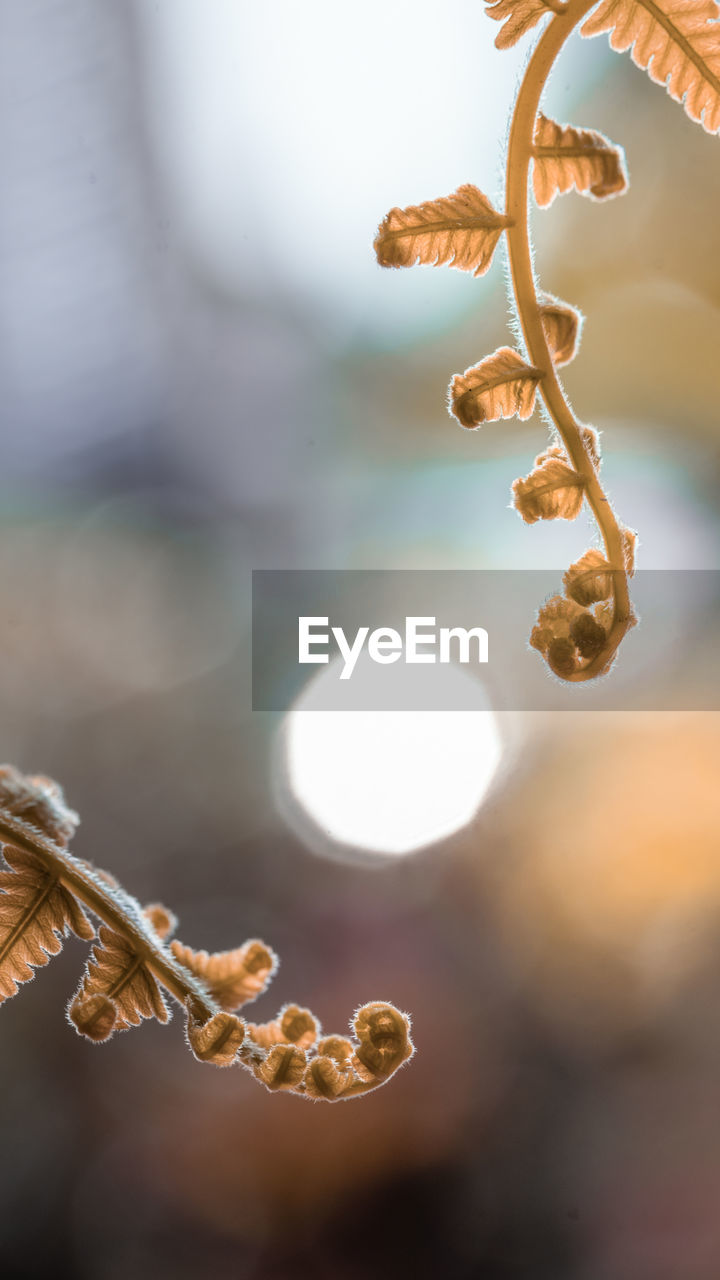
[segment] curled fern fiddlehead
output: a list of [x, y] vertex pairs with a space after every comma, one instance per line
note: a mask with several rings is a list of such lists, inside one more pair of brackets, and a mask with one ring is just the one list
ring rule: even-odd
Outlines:
[[[333, 1101], [359, 1096], [386, 1082], [413, 1054], [408, 1018], [390, 1005], [378, 1001], [361, 1007], [353, 1017], [353, 1039], [340, 1036], [321, 1037], [320, 1025], [308, 1009], [286, 1005], [272, 1022], [251, 1024], [239, 1017], [237, 1010], [263, 993], [277, 967], [277, 956], [257, 939], [233, 950], [209, 955], [170, 939], [177, 923], [173, 914], [157, 902], [143, 909], [110, 875], [71, 855], [67, 846], [77, 824], [78, 816], [66, 807], [60, 786], [45, 777], [26, 777], [11, 766], [0, 766], [0, 837], [7, 870], [0, 870], [0, 1003], [11, 996], [60, 950], [68, 931], [94, 945], [79, 988], [68, 1007], [68, 1018], [79, 1034], [98, 1044], [150, 1017], [166, 1023], [170, 1017], [169, 996], [185, 1010], [187, 1043], [198, 1060], [220, 1066], [243, 1065], [271, 1091], [291, 1091], [309, 1099]], [[97, 937], [91, 916], [100, 920]]]

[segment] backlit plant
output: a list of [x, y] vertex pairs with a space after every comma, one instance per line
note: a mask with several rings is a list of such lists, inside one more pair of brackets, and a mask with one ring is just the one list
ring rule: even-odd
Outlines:
[[523, 352], [504, 345], [450, 382], [449, 409], [465, 429], [514, 415], [529, 419], [539, 393], [554, 430], [554, 438], [528, 476], [513, 483], [513, 503], [526, 523], [555, 518], [575, 519], [586, 500], [597, 524], [604, 548], [591, 548], [564, 574], [564, 594], [554, 596], [541, 607], [530, 641], [560, 678], [581, 682], [608, 672], [627, 631], [634, 624], [628, 581], [633, 572], [636, 535], [616, 518], [600, 479], [600, 453], [597, 432], [577, 419], [561, 386], [556, 369], [575, 358], [582, 320], [575, 307], [539, 290], [534, 276], [528, 220], [528, 190], [530, 179], [536, 203], [543, 208], [570, 189], [600, 201], [620, 195], [628, 186], [623, 150], [596, 131], [555, 123], [538, 109], [549, 73], [565, 42], [578, 27], [585, 37], [608, 32], [613, 50], [630, 50], [633, 60], [683, 106], [688, 116], [713, 134], [720, 129], [720, 9], [714, 0], [601, 0], [492, 0], [488, 15], [503, 24], [495, 42], [499, 49], [509, 48], [540, 21], [546, 24], [530, 58], [515, 101], [507, 147], [505, 207], [499, 212], [476, 186], [464, 185], [450, 196], [403, 209], [393, 208], [380, 226], [374, 245], [379, 263], [388, 267], [447, 264], [480, 276], [488, 270], [500, 237], [506, 235], [513, 302], [524, 342]]
[[[358, 1009], [353, 1020], [354, 1039], [339, 1035], [321, 1036], [319, 1023], [308, 1009], [288, 1004], [273, 1020], [257, 1025], [237, 1017], [237, 1010], [263, 993], [277, 967], [277, 956], [260, 941], [253, 940], [236, 949], [214, 954], [194, 950], [171, 938], [177, 923], [171, 911], [156, 903], [143, 908], [109, 874], [72, 855], [66, 847], [78, 822], [77, 815], [66, 807], [59, 785], [44, 777], [25, 777], [11, 766], [0, 766], [0, 836], [8, 869], [0, 872], [0, 1003], [8, 998], [60, 949], [68, 931], [94, 945], [78, 989], [66, 1011], [77, 1032], [97, 1044], [152, 1017], [165, 1024], [169, 1019], [168, 995], [185, 1010], [187, 1043], [198, 1060], [221, 1066], [242, 1064], [271, 1091], [290, 1091], [310, 1099], [332, 1101], [359, 1096], [381, 1085], [413, 1054], [408, 1019], [391, 1005], [375, 1002]], [[90, 915], [101, 921], [97, 933]]]

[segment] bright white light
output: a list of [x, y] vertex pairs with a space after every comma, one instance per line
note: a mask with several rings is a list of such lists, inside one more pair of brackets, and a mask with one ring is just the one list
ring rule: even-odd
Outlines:
[[[337, 674], [330, 668], [313, 680], [289, 714], [284, 731], [284, 784], [329, 843], [394, 855], [403, 855], [447, 836], [465, 826], [475, 815], [489, 788], [501, 758], [502, 746], [496, 715], [491, 711], [348, 711], [308, 710], [313, 705], [327, 705], [322, 684], [336, 682]], [[464, 685], [477, 704], [478, 682], [456, 668], [445, 668], [450, 703], [456, 703]]]

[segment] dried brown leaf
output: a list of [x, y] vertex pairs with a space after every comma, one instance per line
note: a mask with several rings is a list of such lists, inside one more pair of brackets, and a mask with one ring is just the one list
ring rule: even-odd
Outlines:
[[612, 606], [600, 605], [601, 616], [595, 616], [571, 598], [556, 596], [548, 600], [539, 611], [537, 622], [531, 634], [530, 645], [544, 655], [551, 669], [560, 677], [566, 679], [580, 669], [580, 659], [593, 659], [602, 649], [608, 635], [604, 623], [607, 618], [612, 619]]
[[480, 275], [488, 270], [501, 232], [510, 224], [509, 218], [495, 210], [486, 196], [475, 186], [466, 183], [449, 196], [404, 209], [393, 208], [380, 225], [374, 244], [378, 263], [385, 267], [409, 267], [418, 262], [429, 265], [445, 264]]
[[522, 420], [529, 418], [533, 411], [537, 385], [542, 376], [541, 371], [527, 364], [515, 350], [503, 346], [479, 363], [454, 377], [449, 388], [449, 409], [464, 427], [472, 429], [487, 421], [492, 421], [517, 415]]
[[495, 40], [495, 45], [499, 50], [513, 46], [528, 31], [544, 18], [553, 13], [563, 13], [568, 6], [560, 0], [497, 0], [485, 10], [490, 18], [504, 23]]
[[620, 52], [630, 49], [634, 64], [647, 71], [652, 80], [664, 86], [673, 99], [682, 104], [687, 115], [710, 133], [717, 133], [720, 128], [720, 8], [714, 0], [662, 0], [662, 4], [649, 0], [604, 0], [586, 20], [581, 29], [583, 36], [594, 36], [608, 31], [612, 48]]
[[610, 598], [613, 588], [613, 579], [612, 568], [603, 554], [598, 549], [590, 549], [565, 572], [563, 582], [566, 594], [581, 606], [586, 606]]
[[273, 1044], [292, 1043], [303, 1049], [309, 1049], [315, 1044], [319, 1033], [319, 1024], [310, 1010], [293, 1005], [288, 1005], [279, 1013], [277, 1018], [264, 1024], [248, 1024], [248, 1034], [255, 1043], [269, 1049]]
[[525, 478], [517, 479], [512, 486], [514, 504], [525, 522], [530, 524], [542, 519], [575, 519], [581, 509], [584, 493], [584, 483], [582, 477], [567, 463], [556, 457], [548, 457]]
[[279, 1044], [272, 1047], [262, 1062], [253, 1064], [254, 1075], [272, 1091], [294, 1090], [301, 1082], [305, 1073], [307, 1062], [306, 1052], [294, 1045], [283, 1045]]
[[319, 1055], [312, 1060], [307, 1067], [303, 1080], [304, 1090], [309, 1097], [331, 1101], [338, 1099], [354, 1084], [357, 1078], [350, 1064], [342, 1065], [331, 1055]]
[[582, 325], [582, 317], [579, 311], [569, 304], [564, 302], [549, 294], [542, 294], [540, 301], [540, 313], [545, 336], [554, 364], [560, 366], [570, 363], [577, 353]]
[[[385, 1082], [413, 1053], [407, 1017], [381, 1002], [363, 1007], [355, 1017], [355, 1041], [342, 1036], [324, 1036], [310, 1065], [306, 1051], [316, 1045], [321, 1030], [310, 1010], [287, 1004], [274, 1021], [247, 1029], [244, 1021], [209, 998], [211, 991], [220, 1003], [237, 1003], [257, 996], [278, 964], [272, 952], [255, 939], [232, 952], [209, 955], [173, 942], [172, 953], [161, 945], [177, 923], [171, 911], [156, 902], [142, 909], [108, 874], [52, 845], [45, 832], [31, 831], [27, 816], [33, 805], [46, 803], [36, 790], [51, 794], [53, 785], [6, 770], [8, 804], [0, 825], [8, 833], [7, 870], [0, 871], [0, 1000], [16, 992], [18, 984], [33, 977], [32, 969], [59, 951], [63, 935], [70, 929], [89, 942], [96, 935], [66, 879], [91, 903], [92, 910], [114, 922], [102, 924], [78, 991], [70, 1003], [67, 1016], [80, 1035], [98, 1043], [150, 1016], [164, 1022], [170, 1017], [160, 983], [186, 1008], [188, 1043], [198, 1060], [224, 1066], [237, 1061], [251, 1070], [270, 1090], [294, 1091], [309, 1098], [331, 1100], [359, 1095]], [[11, 808], [16, 799], [23, 818]]]
[[244, 1004], [254, 1000], [264, 991], [277, 967], [277, 956], [259, 940], [250, 940], [240, 947], [232, 950], [210, 954], [204, 950], [195, 952], [175, 939], [170, 945], [175, 958], [202, 982], [216, 1002], [225, 1011], [232, 1012]]
[[72, 1000], [67, 1011], [69, 1020], [80, 1034], [96, 1043], [103, 1042], [111, 1037], [116, 1028], [118, 1010], [116, 1004], [104, 994], [98, 993], [85, 997], [79, 995]]
[[0, 871], [0, 1002], [16, 994], [19, 985], [34, 978], [34, 968], [45, 965], [51, 957], [60, 952], [65, 935], [71, 931], [88, 942], [95, 936], [94, 928], [74, 896], [60, 881], [56, 871], [50, 871], [39, 857], [8, 844], [3, 850], [5, 860], [10, 869]]
[[169, 1021], [170, 1013], [160, 988], [143, 955], [134, 949], [130, 942], [103, 924], [98, 932], [99, 943], [94, 947], [79, 989], [69, 1007], [68, 1015], [80, 1033], [92, 1039], [108, 1038], [99, 1034], [99, 1029], [110, 1016], [106, 1004], [98, 1000], [93, 1006], [87, 1003], [91, 997], [103, 996], [114, 1005], [116, 1012], [115, 1021], [109, 1033], [139, 1025], [143, 1019], [154, 1017], [163, 1023]]
[[[355, 1042], [338, 1035], [325, 1036], [317, 1045], [317, 1054], [307, 1061], [303, 1039], [293, 1044], [278, 1042], [271, 1044], [265, 1057], [258, 1057], [261, 1047], [253, 1054], [244, 1051], [242, 1055], [257, 1077], [272, 1089], [294, 1090], [310, 1098], [332, 1101], [366, 1092], [385, 1082], [414, 1052], [409, 1032], [409, 1019], [392, 1006], [377, 1001], [358, 1010], [354, 1020]], [[298, 1025], [307, 1011], [290, 1006], [288, 1011]], [[266, 1038], [257, 1036], [258, 1028], [247, 1028], [252, 1039], [264, 1044]]]
[[12, 765], [1, 765], [0, 770], [0, 808], [40, 830], [44, 835], [65, 848], [80, 822], [78, 815], [67, 807], [62, 789], [58, 783], [44, 775], [26, 776]]
[[341, 1064], [345, 1064], [351, 1060], [355, 1051], [353, 1043], [345, 1037], [337, 1035], [330, 1035], [318, 1041], [317, 1050], [318, 1056], [329, 1056]]
[[143, 915], [155, 933], [161, 941], [165, 941], [175, 930], [178, 923], [177, 918], [172, 911], [159, 903], [153, 903], [146, 906], [143, 910]]
[[574, 187], [580, 193], [599, 200], [620, 194], [627, 189], [628, 183], [623, 151], [599, 132], [560, 125], [539, 113], [536, 124], [533, 149], [533, 188], [536, 201], [542, 207], [547, 207], [557, 195], [567, 192]]
[[217, 1066], [229, 1066], [234, 1062], [245, 1037], [246, 1029], [243, 1020], [228, 1012], [220, 1012], [205, 1020], [193, 1006], [193, 1002], [188, 1002], [186, 1031], [188, 1042], [193, 1053], [199, 1061], [212, 1063]]
[[410, 1025], [408, 1017], [392, 1006], [381, 1002], [373, 1002], [360, 1008], [355, 1015], [353, 1026], [359, 1042], [354, 1061], [364, 1075], [380, 1083], [413, 1055], [414, 1049], [410, 1036]]

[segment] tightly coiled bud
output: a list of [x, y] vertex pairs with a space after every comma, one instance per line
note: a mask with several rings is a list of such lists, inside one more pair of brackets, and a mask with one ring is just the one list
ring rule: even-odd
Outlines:
[[595, 658], [602, 651], [607, 639], [607, 627], [612, 619], [612, 606], [604, 603], [597, 606], [596, 615], [582, 608], [575, 600], [555, 595], [539, 611], [538, 620], [530, 636], [531, 645], [542, 653], [554, 673], [565, 680], [583, 670], [583, 663]]

